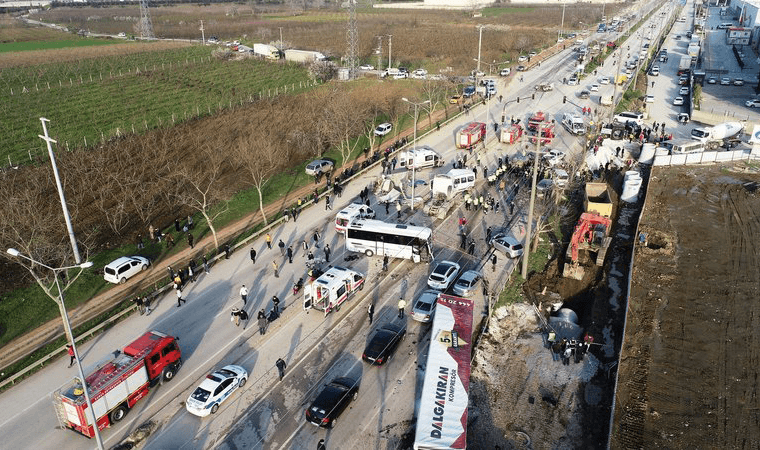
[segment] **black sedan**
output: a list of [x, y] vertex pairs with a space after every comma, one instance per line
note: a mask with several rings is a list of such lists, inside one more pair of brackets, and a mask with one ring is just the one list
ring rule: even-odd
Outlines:
[[366, 347], [362, 355], [363, 360], [373, 365], [381, 365], [389, 360], [401, 341], [404, 339], [406, 332], [406, 326], [389, 323], [378, 329]]
[[358, 381], [352, 379], [347, 377], [339, 377], [327, 384], [312, 403], [305, 411], [306, 420], [313, 424], [320, 427], [333, 428], [337, 422], [337, 418], [346, 408], [351, 401], [356, 399], [358, 395]]

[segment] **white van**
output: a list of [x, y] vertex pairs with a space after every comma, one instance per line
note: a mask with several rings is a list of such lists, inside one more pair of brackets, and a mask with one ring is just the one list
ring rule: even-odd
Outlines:
[[718, 27], [717, 25], [717, 29], [728, 29], [734, 27], [734, 24], [731, 22], [727, 22], [725, 23], [721, 23]]
[[564, 170], [559, 168], [554, 168], [552, 171], [552, 177], [555, 185], [561, 188], [566, 187], [569, 182], [569, 177], [568, 173]]
[[374, 211], [364, 204], [352, 203], [337, 213], [335, 223], [335, 228], [337, 232], [344, 233], [346, 228], [350, 221], [357, 218], [366, 219], [374, 219], [376, 215]]
[[445, 164], [445, 160], [435, 150], [428, 146], [419, 146], [409, 150], [400, 152], [399, 157], [399, 166], [403, 168], [419, 170], [420, 169], [431, 167], [440, 167]]
[[680, 154], [684, 154], [699, 153], [705, 151], [705, 145], [703, 142], [690, 139], [678, 139], [678, 140], [669, 141], [670, 153], [674, 155]]
[[637, 112], [621, 112], [613, 117], [613, 122], [623, 123], [624, 124], [630, 121], [634, 121], [637, 125], [641, 126], [643, 122], [643, 113]]
[[445, 195], [447, 198], [451, 198], [458, 193], [470, 188], [474, 187], [475, 181], [475, 173], [470, 169], [451, 169], [448, 173], [436, 175], [432, 182], [432, 195], [435, 196], [439, 194]]

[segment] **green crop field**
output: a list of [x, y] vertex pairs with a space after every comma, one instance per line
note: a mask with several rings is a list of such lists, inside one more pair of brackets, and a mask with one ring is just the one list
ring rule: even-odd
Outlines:
[[66, 40], [42, 41], [15, 42], [0, 44], [0, 53], [10, 52], [65, 48], [76, 47], [98, 46], [105, 45], [112, 45], [118, 43], [122, 43], [122, 41], [91, 39], [70, 39]]
[[130, 54], [72, 62], [4, 69], [0, 74], [0, 115], [4, 132], [0, 136], [0, 159], [16, 164], [27, 162], [44, 151], [44, 142], [37, 137], [41, 130], [39, 118], [44, 116], [51, 121], [48, 129], [63, 148], [92, 145], [104, 138], [177, 123], [259, 98], [306, 89], [309, 85], [308, 73], [303, 66], [280, 62], [276, 63], [249, 58], [238, 60], [221, 60], [211, 55], [213, 48], [196, 46], [172, 50]]

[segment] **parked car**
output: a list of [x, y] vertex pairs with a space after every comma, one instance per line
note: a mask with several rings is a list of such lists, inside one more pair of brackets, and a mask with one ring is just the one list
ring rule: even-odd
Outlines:
[[458, 95], [454, 95], [450, 97], [449, 102], [451, 104], [458, 104], [463, 99], [462, 96]]
[[715, 84], [717, 83], [717, 79], [714, 77], [710, 77], [707, 81], [708, 84]]
[[480, 284], [482, 277], [480, 273], [474, 270], [470, 270], [463, 273], [455, 283], [452, 289], [455, 295], [463, 297], [468, 297], [474, 294], [480, 286]]
[[417, 69], [412, 72], [413, 78], [425, 78], [425, 77], [428, 73], [428, 71], [424, 69], [420, 68], [421, 69]]
[[466, 86], [463, 91], [463, 97], [467, 98], [471, 97], [475, 94], [476, 90], [475, 86]]
[[611, 83], [611, 81], [610, 77], [603, 77], [599, 80], [599, 84], [603, 85], [607, 85]]
[[543, 179], [537, 183], [536, 187], [536, 191], [538, 195], [542, 195], [546, 192], [552, 189], [552, 188], [554, 184], [552, 180], [550, 179]]
[[146, 270], [151, 264], [149, 259], [141, 256], [125, 256], [116, 259], [104, 267], [104, 277], [105, 281], [116, 284], [124, 284], [127, 280], [141, 271]]
[[650, 75], [653, 76], [658, 76], [660, 72], [660, 70], [658, 66], [654, 66], [650, 71]]
[[360, 71], [361, 70], [365, 70], [369, 71], [374, 70], [374, 66], [370, 65], [366, 64], [368, 65], [363, 65], [359, 66]]
[[500, 76], [507, 76], [510, 74], [511, 70], [510, 68], [505, 68], [500, 70]]
[[333, 428], [337, 422], [337, 417], [343, 412], [350, 402], [358, 397], [358, 381], [352, 379], [347, 377], [338, 377], [326, 385], [311, 404], [305, 411], [306, 420], [315, 425], [321, 427]]
[[730, 85], [730, 78], [728, 77], [722, 77], [720, 81], [720, 85]]
[[492, 237], [490, 244], [498, 251], [510, 258], [515, 258], [521, 256], [523, 253], [523, 245], [514, 237], [504, 234], [497, 234]]
[[445, 291], [454, 280], [459, 272], [460, 268], [458, 264], [451, 261], [442, 261], [436, 265], [436, 266], [428, 278], [428, 286], [434, 289]]
[[392, 124], [388, 123], [382, 123], [374, 130], [374, 134], [377, 136], [384, 136], [388, 134], [392, 129]]
[[587, 90], [582, 90], [578, 95], [579, 98], [582, 99], [589, 99], [590, 97], [590, 92]]
[[598, 92], [600, 88], [600, 85], [596, 84], [592, 84], [589, 89], [592, 92]]
[[203, 417], [216, 413], [221, 403], [225, 401], [236, 390], [243, 387], [246, 383], [248, 376], [247, 371], [242, 367], [235, 365], [227, 365], [220, 369], [213, 372], [205, 378], [186, 400], [186, 407], [187, 411], [196, 416]]
[[305, 171], [307, 175], [315, 176], [319, 174], [331, 172], [334, 166], [333, 162], [328, 160], [323, 160], [315, 160], [311, 162], [306, 166]]
[[760, 107], [760, 100], [756, 99], [752, 99], [745, 102], [745, 106], [754, 108], [759, 107]]
[[733, 85], [738, 86], [742, 86], [744, 85], [744, 81], [743, 78], [735, 78], [733, 82]]
[[574, 86], [574, 85], [578, 85], [579, 81], [575, 76], [571, 76], [571, 77], [567, 79], [567, 85]]
[[654, 103], [655, 99], [653, 95], [646, 95], [644, 99], [644, 102], [647, 103]]
[[522, 72], [527, 70], [527, 69], [524, 65], [520, 65], [515, 69], [519, 72]]
[[522, 55], [518, 57], [518, 62], [524, 62], [528, 61], [528, 56]]
[[673, 105], [679, 106], [684, 104], [684, 100], [683, 97], [679, 96], [673, 100]]
[[365, 348], [362, 355], [363, 360], [373, 365], [382, 365], [390, 359], [398, 346], [404, 338], [406, 333], [406, 329], [404, 325], [393, 323], [388, 323], [377, 330], [370, 341]]
[[553, 166], [560, 163], [564, 160], [565, 156], [565, 152], [555, 149], [551, 149], [546, 153], [541, 156], [550, 166]]
[[422, 322], [429, 322], [432, 318], [433, 314], [435, 310], [436, 302], [440, 292], [435, 290], [425, 290], [415, 301], [412, 307], [412, 318], [417, 321]]
[[117, 37], [123, 38], [126, 37], [126, 33], [125, 32], [121, 32], [117, 34]]
[[679, 89], [679, 95], [688, 95], [690, 92], [690, 90], [688, 86], [684, 86]]

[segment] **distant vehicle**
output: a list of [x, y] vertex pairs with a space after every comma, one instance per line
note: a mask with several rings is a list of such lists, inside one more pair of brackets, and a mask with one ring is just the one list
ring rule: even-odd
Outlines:
[[733, 85], [738, 86], [742, 86], [744, 85], [744, 81], [743, 78], [737, 78], [733, 80]]
[[756, 99], [752, 99], [745, 102], [745, 106], [754, 108], [759, 107], [760, 107], [760, 100]]
[[596, 84], [592, 84], [589, 88], [590, 91], [593, 92], [598, 92], [600, 88], [600, 85]]
[[475, 86], [466, 86], [463, 91], [463, 97], [466, 98], [472, 97], [475, 94], [476, 90]]
[[121, 37], [122, 38], [126, 37], [126, 33], [125, 32], [122, 32], [118, 33], [117, 37]]
[[464, 297], [468, 297], [474, 294], [480, 286], [482, 276], [478, 271], [470, 270], [463, 273], [455, 283], [452, 289], [455, 295]]
[[634, 122], [638, 125], [641, 126], [643, 122], [643, 114], [639, 112], [633, 112], [625, 111], [627, 112], [622, 112], [618, 114], [613, 117], [613, 122], [622, 123], [626, 123], [630, 121]]
[[545, 154], [541, 157], [551, 166], [557, 165], [563, 161], [565, 157], [565, 152], [556, 149], [552, 149]]
[[362, 65], [358, 67], [361, 70], [365, 70], [370, 71], [375, 69], [374, 66], [370, 65]]
[[500, 70], [500, 76], [507, 76], [511, 73], [511, 69], [509, 68], [505, 68]]
[[530, 58], [532, 58], [536, 56], [538, 54], [534, 51], [531, 51], [528, 56]]
[[247, 371], [242, 367], [235, 365], [228, 365], [208, 375], [186, 400], [186, 407], [187, 411], [194, 415], [201, 417], [205, 417], [218, 411], [219, 406], [223, 402], [236, 390], [243, 387], [246, 383], [248, 376]]
[[451, 284], [459, 273], [460, 267], [457, 263], [450, 261], [441, 261], [436, 266], [429, 277], [427, 283], [429, 287], [442, 291], [445, 291]]
[[441, 292], [434, 290], [425, 290], [415, 301], [412, 307], [412, 318], [417, 321], [425, 323], [430, 321], [434, 312], [437, 298]]
[[599, 80], [599, 84], [606, 85], [610, 84], [611, 82], [611, 81], [610, 77], [603, 77]]
[[690, 90], [688, 86], [684, 86], [679, 89], [679, 95], [688, 95], [690, 92]]
[[105, 281], [116, 284], [124, 284], [127, 280], [141, 271], [147, 270], [151, 264], [149, 259], [141, 256], [134, 256], [128, 257], [121, 257], [113, 261], [104, 267], [104, 277]]
[[339, 377], [328, 383], [318, 395], [317, 397], [305, 411], [306, 420], [316, 426], [329, 428], [333, 428], [337, 422], [337, 417], [343, 412], [350, 402], [358, 397], [358, 382], [348, 377]]
[[332, 171], [334, 166], [333, 162], [328, 160], [323, 160], [315, 160], [308, 164], [305, 169], [306, 174], [313, 176], [320, 174], [327, 173]]
[[567, 79], [567, 85], [572, 85], [570, 86], [578, 85], [579, 79], [574, 76], [573, 76]]
[[449, 98], [449, 103], [452, 104], [458, 104], [464, 98], [460, 95], [454, 95]]
[[474, 70], [471, 72], [471, 76], [479, 78], [481, 78], [485, 76], [485, 73], [481, 71], [478, 71]]
[[673, 105], [679, 106], [684, 104], [684, 101], [683, 97], [679, 96], [677, 97], [675, 97], [673, 101]]
[[[503, 234], [496, 234], [491, 240], [490, 244], [498, 251], [503, 253], [510, 258], [515, 258], [521, 256], [523, 253], [523, 245], [515, 238], [511, 236]], [[541, 180], [543, 181], [547, 181], [551, 182], [551, 180]]]
[[653, 76], [658, 76], [660, 72], [660, 70], [658, 66], [654, 66], [650, 71], [650, 75]]
[[527, 70], [527, 68], [525, 66], [521, 65], [519, 65], [516, 70], [519, 72], [522, 72]]
[[563, 169], [557, 168], [553, 168], [551, 174], [553, 178], [554, 183], [560, 188], [566, 187], [569, 181], [569, 174]]
[[720, 84], [723, 85], [730, 85], [730, 78], [728, 77], [722, 77], [720, 81]]
[[388, 134], [392, 129], [392, 124], [388, 123], [382, 123], [374, 130], [374, 134], [377, 136], [384, 136]]
[[654, 103], [655, 99], [653, 95], [646, 95], [644, 99], [644, 102], [647, 103]]
[[522, 55], [518, 57], [518, 62], [524, 62], [528, 61], [528, 56]]
[[[573, 134], [578, 136], [582, 135], [586, 133], [586, 126], [584, 120], [580, 117], [569, 113], [565, 113], [562, 120], [562, 124], [567, 130]], [[549, 152], [559, 152], [558, 150], [552, 150]], [[564, 158], [564, 153], [561, 152]], [[546, 158], [546, 154], [544, 157]]]
[[427, 70], [420, 68], [421, 69], [417, 69], [412, 72], [412, 77], [415, 78], [424, 78], [427, 76], [428, 72]]
[[552, 180], [550, 179], [543, 179], [537, 183], [536, 188], [538, 195], [542, 195], [546, 192], [552, 189], [552, 188], [554, 184]]
[[420, 169], [432, 167], [442, 167], [445, 163], [445, 161], [438, 152], [429, 146], [425, 145], [423, 146], [417, 146], [411, 149], [400, 152], [398, 158], [399, 166], [402, 168], [419, 170]]
[[581, 99], [589, 99], [590, 97], [590, 92], [587, 90], [581, 90], [578, 96]]
[[390, 359], [401, 341], [405, 338], [406, 332], [406, 326], [392, 323], [388, 323], [377, 330], [365, 348], [362, 354], [362, 359], [367, 362], [373, 365], [382, 365]]

